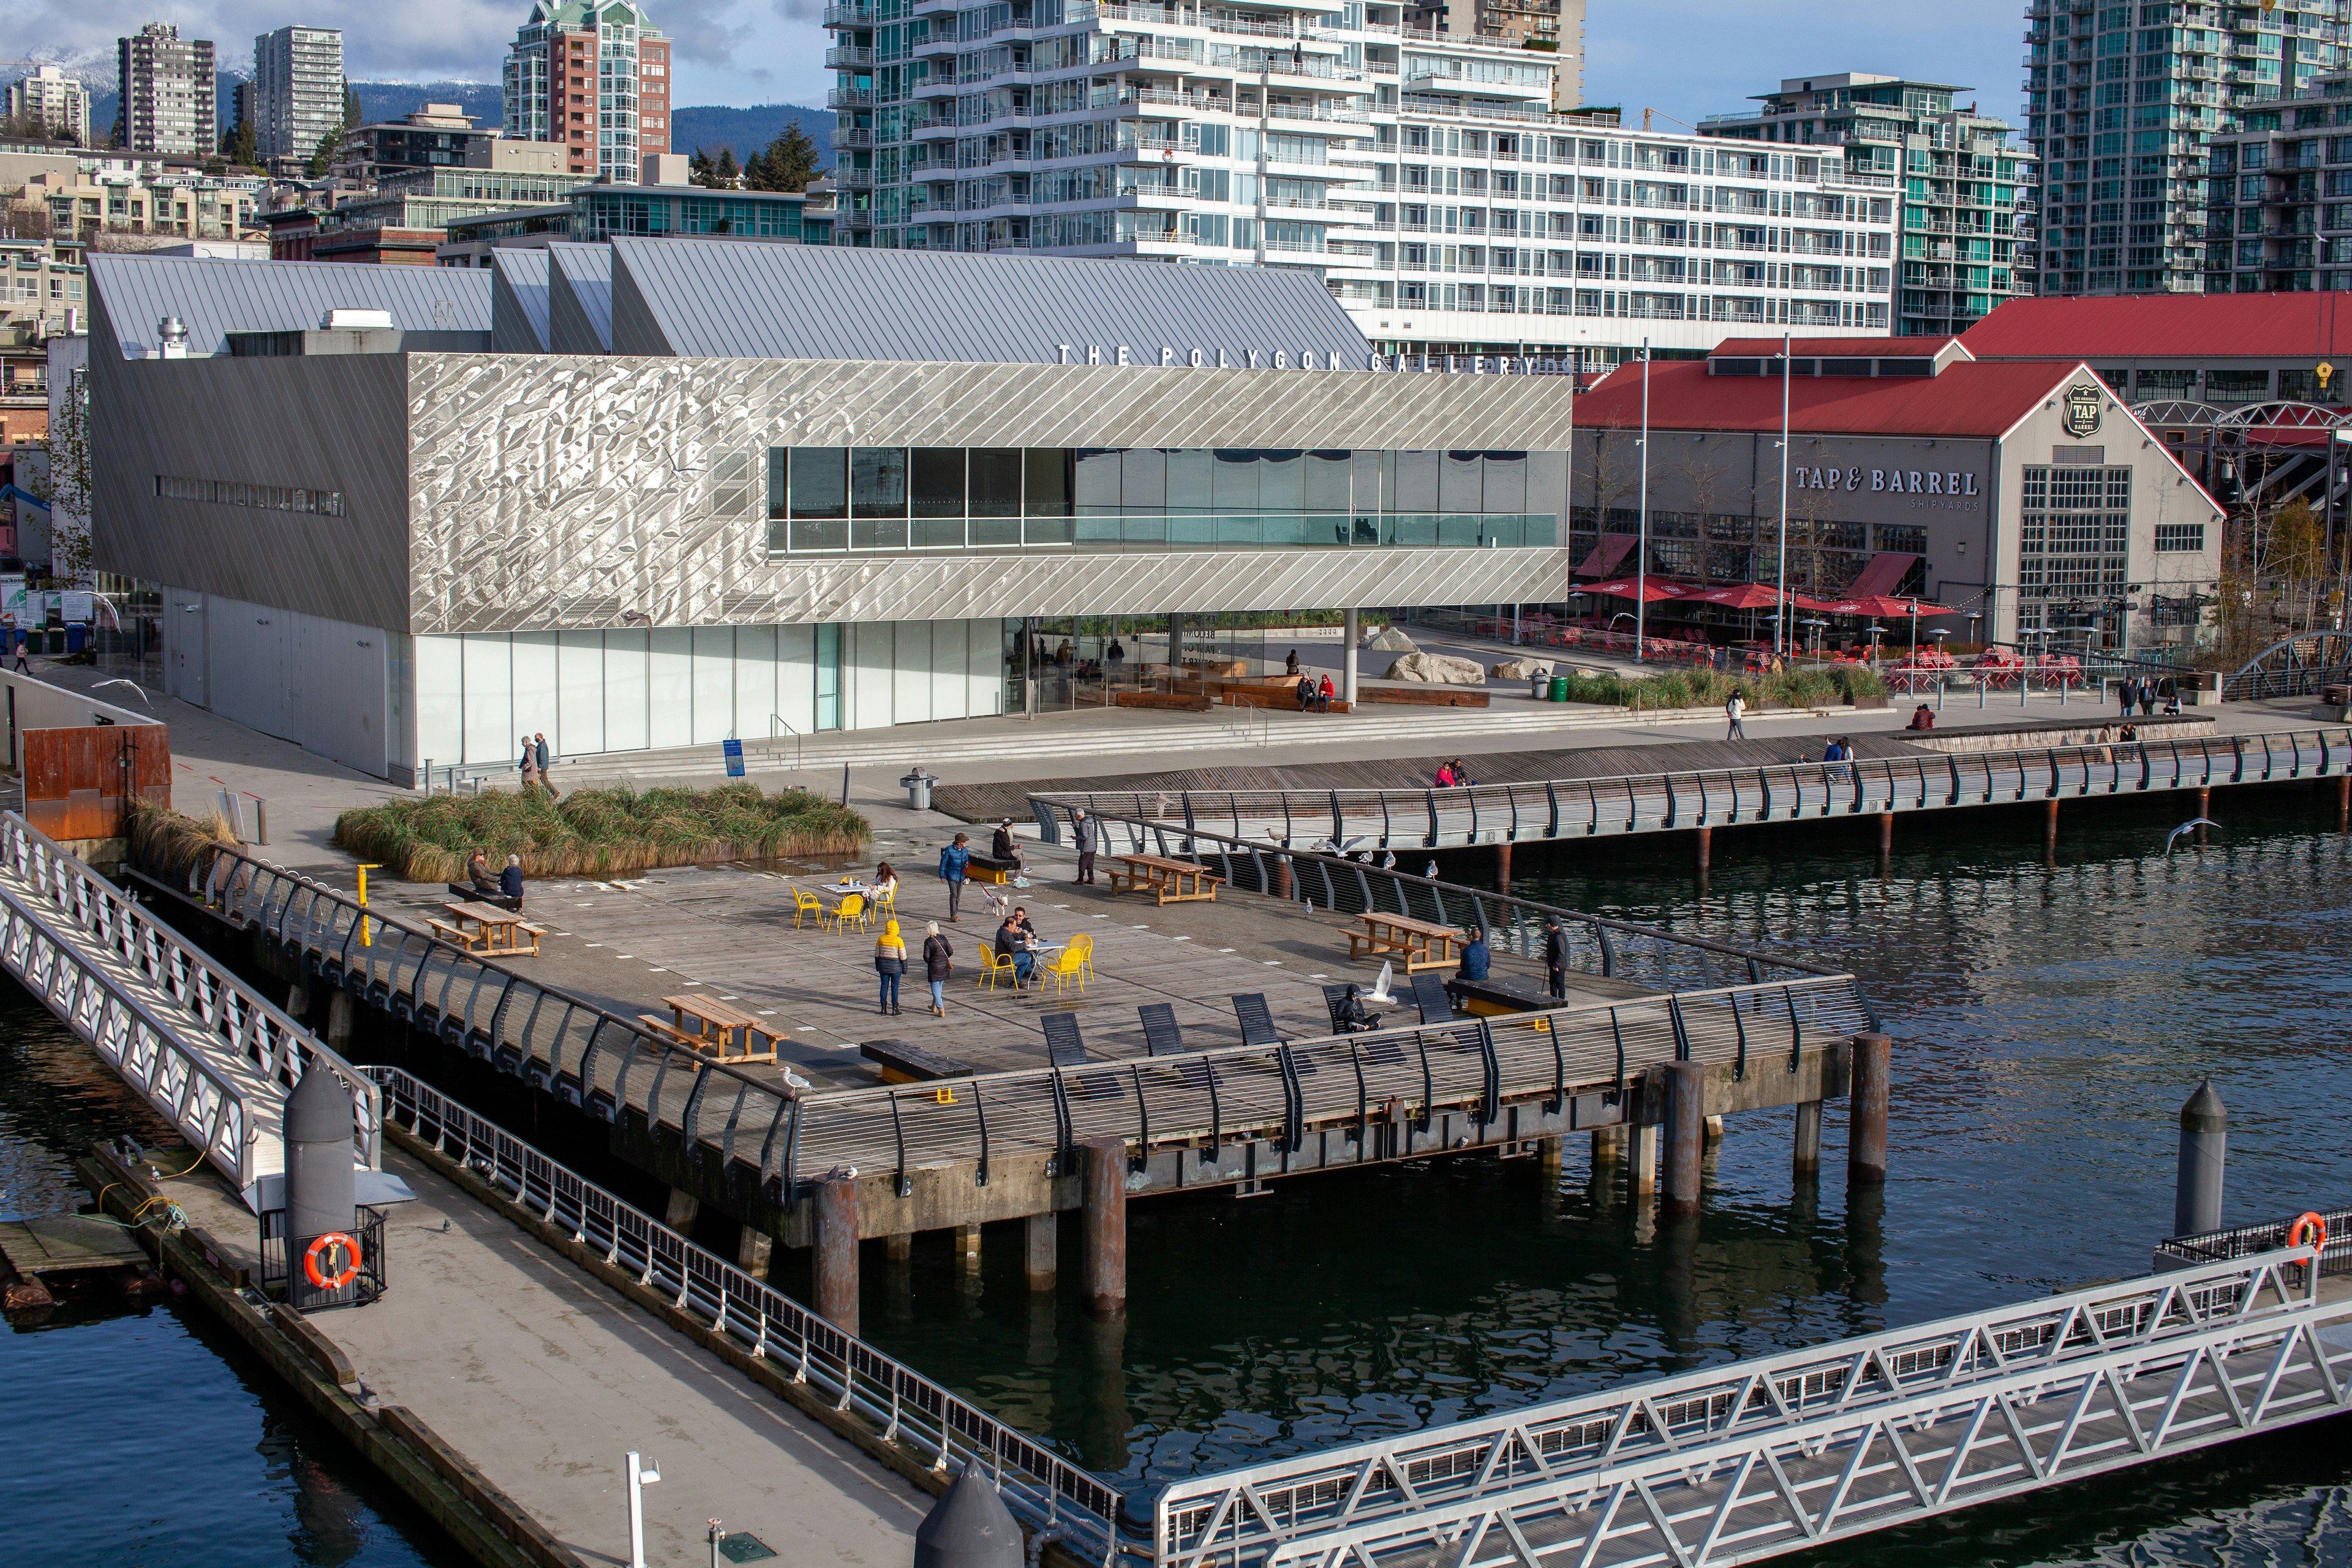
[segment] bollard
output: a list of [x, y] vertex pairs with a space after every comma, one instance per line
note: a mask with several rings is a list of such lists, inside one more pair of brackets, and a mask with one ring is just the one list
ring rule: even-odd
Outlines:
[[1848, 1171], [1849, 1185], [1883, 1184], [1885, 1178], [1891, 1056], [1891, 1037], [1872, 1033], [1853, 1036]]
[[1123, 1313], [1127, 1296], [1126, 1145], [1120, 1139], [1097, 1139], [1081, 1144], [1083, 1210], [1082, 1286], [1087, 1310], [1099, 1317]]
[[2221, 1228], [2228, 1117], [2224, 1104], [2208, 1079], [2180, 1109], [2174, 1228], [2175, 1236], [2200, 1235]]
[[[351, 1237], [356, 1223], [356, 1182], [353, 1157], [354, 1110], [351, 1090], [330, 1070], [315, 1064], [302, 1078], [286, 1102], [283, 1125], [284, 1165], [284, 1226], [289, 1303], [298, 1309], [344, 1299], [349, 1287], [320, 1289], [305, 1275], [302, 1261], [312, 1242], [328, 1236]], [[350, 1242], [352, 1261], [359, 1261], [356, 1240]]]
[[915, 1534], [913, 1568], [1024, 1568], [1023, 1533], [1001, 1498], [976, 1468], [968, 1464], [929, 1510]]
[[859, 1333], [858, 1205], [856, 1179], [838, 1177], [819, 1184], [815, 1195], [814, 1304], [818, 1314], [854, 1338]]
[[1666, 1114], [1662, 1197], [1665, 1214], [1694, 1215], [1700, 1209], [1702, 1157], [1705, 1144], [1705, 1065], [1699, 1062], [1677, 1061], [1666, 1066]]

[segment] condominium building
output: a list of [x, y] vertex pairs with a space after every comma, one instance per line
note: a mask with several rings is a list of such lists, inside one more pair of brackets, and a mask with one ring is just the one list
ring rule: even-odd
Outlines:
[[2204, 289], [2210, 293], [2352, 289], [2352, 73], [2321, 79], [2294, 98], [2240, 113], [2238, 129], [2216, 134], [2210, 150]]
[[2213, 133], [2234, 127], [2236, 115], [2300, 93], [2316, 78], [2344, 66], [2352, 0], [2280, 0], [2258, 4], [2165, 3], [2106, 4], [2102, 0], [2032, 0], [2028, 9], [2028, 140], [2040, 159], [2042, 294], [2198, 292], [2205, 276], [2206, 153]]
[[344, 125], [345, 98], [341, 35], [338, 29], [289, 25], [255, 38], [254, 73], [249, 97], [258, 150], [265, 158], [310, 157], [327, 136]]
[[504, 131], [508, 137], [563, 144], [569, 171], [625, 183], [637, 179], [643, 156], [670, 151], [670, 45], [641, 8], [624, 0], [536, 0], [530, 18], [518, 31], [503, 68]]
[[915, 249], [1005, 250], [1299, 268], [1317, 276], [1384, 352], [1414, 355], [1566, 355], [1612, 363], [1646, 339], [1656, 348], [1703, 352], [1734, 326], [1883, 332], [1890, 327], [1895, 192], [1889, 174], [1850, 174], [1843, 149], [1748, 150], [1692, 136], [1627, 132], [1609, 114], [1559, 114], [1551, 105], [1569, 53], [1411, 25], [1403, 6], [1348, 2], [1335, 10], [1282, 0], [1220, 9], [1139, 7], [1106, 0], [1011, 0], [1007, 9], [957, 13], [940, 0], [852, 0], [825, 13], [835, 39], [836, 242]]
[[428, 102], [398, 121], [366, 123], [345, 131], [332, 165], [337, 174], [370, 184], [385, 175], [405, 170], [467, 166], [501, 140], [497, 131], [478, 128], [475, 120], [456, 104]]
[[89, 95], [82, 82], [54, 65], [43, 65], [7, 87], [5, 93], [5, 116], [10, 121], [36, 121], [51, 133], [68, 136], [78, 144], [87, 144], [89, 138]]
[[234, 240], [259, 236], [257, 214], [265, 184], [258, 177], [213, 176], [189, 167], [173, 167], [155, 159], [110, 157], [81, 158], [73, 173], [37, 174], [27, 181], [23, 201], [45, 209], [55, 235], [85, 238], [98, 233], [179, 237], [185, 238]]
[[1758, 110], [1708, 116], [1698, 128], [1706, 136], [1844, 148], [1848, 170], [1899, 179], [1902, 196], [1898, 208], [1901, 262], [1895, 313], [1896, 331], [1906, 336], [1953, 335], [1965, 331], [2005, 299], [2033, 292], [2032, 156], [2010, 142], [2011, 126], [1955, 99], [1971, 89], [1864, 72], [1783, 79], [1777, 91], [1757, 95]]
[[118, 146], [133, 153], [204, 156], [215, 152], [217, 142], [215, 46], [209, 40], [182, 40], [172, 24], [149, 23], [136, 35], [118, 39], [120, 100], [115, 132]]

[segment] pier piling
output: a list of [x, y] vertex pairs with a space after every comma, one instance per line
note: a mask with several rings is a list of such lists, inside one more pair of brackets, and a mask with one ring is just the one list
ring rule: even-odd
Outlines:
[[913, 1237], [911, 1233], [902, 1232], [884, 1237], [885, 1260], [895, 1266], [909, 1264], [911, 1260]]
[[747, 1223], [742, 1227], [738, 1246], [737, 1266], [756, 1279], [766, 1279], [772, 1253], [773, 1237]]
[[1877, 852], [1882, 860], [1890, 856], [1894, 834], [1895, 814], [1891, 811], [1879, 814], [1877, 819]]
[[1496, 843], [1496, 849], [1497, 889], [1501, 894], [1509, 895], [1511, 881], [1512, 844], [1507, 840]]
[[2060, 801], [2054, 797], [2046, 800], [2044, 804], [2044, 815], [2043, 836], [2046, 855], [2054, 854], [2057, 838]]
[[1632, 1197], [1638, 1203], [1647, 1202], [1656, 1194], [1661, 1134], [1661, 1128], [1657, 1123], [1633, 1125], [1630, 1130], [1631, 1155], [1630, 1190]]
[[2192, 1236], [2221, 1228], [2228, 1117], [2225, 1106], [2209, 1080], [2205, 1080], [2180, 1110], [2174, 1231], [2177, 1236]]
[[976, 1224], [957, 1226], [954, 1231], [955, 1246], [960, 1273], [966, 1281], [977, 1281], [982, 1270], [982, 1227]]
[[816, 1311], [823, 1317], [853, 1337], [859, 1333], [858, 1208], [856, 1186], [854, 1179], [837, 1178], [818, 1184], [815, 1195], [814, 1290]]
[[1848, 1173], [1849, 1185], [1881, 1184], [1885, 1179], [1892, 1037], [1881, 1033], [1857, 1034], [1853, 1038]]
[[1126, 1146], [1121, 1139], [1091, 1140], [1081, 1145], [1084, 1237], [1082, 1258], [1082, 1283], [1088, 1310], [1101, 1317], [1123, 1313], [1127, 1296]]
[[1820, 1172], [1821, 1159], [1822, 1104], [1818, 1100], [1800, 1102], [1796, 1107], [1795, 1136], [1792, 1164], [1794, 1173], [1801, 1178], [1815, 1176]]
[[1539, 1173], [1546, 1185], [1556, 1185], [1561, 1178], [1563, 1168], [1563, 1140], [1558, 1136], [1537, 1140], [1537, 1154]]
[[1723, 1115], [1710, 1114], [1704, 1117], [1704, 1143], [1710, 1148], [1724, 1142], [1727, 1135], [1726, 1121]]
[[331, 995], [327, 1029], [327, 1044], [340, 1054], [347, 1052], [354, 1030], [355, 1005], [352, 997], [346, 992], [339, 988]]
[[689, 1238], [698, 1215], [700, 1202], [695, 1195], [682, 1188], [672, 1187], [668, 1190], [663, 1222], [671, 1229]]
[[2352, 829], [2352, 773], [2340, 774], [2336, 781], [2336, 793], [2338, 831]]
[[1710, 868], [1712, 827], [1702, 826], [1695, 830], [1696, 868], [1703, 874]]
[[1700, 1208], [1702, 1156], [1705, 1145], [1705, 1064], [1679, 1060], [1667, 1066], [1666, 1121], [1664, 1131], [1664, 1209], [1667, 1214], [1696, 1215]]
[[1055, 1213], [1049, 1211], [1029, 1215], [1024, 1220], [1024, 1256], [1027, 1288], [1034, 1292], [1051, 1292], [1055, 1289], [1057, 1280], [1058, 1221]]

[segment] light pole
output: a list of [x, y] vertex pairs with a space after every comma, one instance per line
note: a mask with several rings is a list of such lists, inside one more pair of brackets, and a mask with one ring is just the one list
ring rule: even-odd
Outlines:
[[[1780, 440], [1779, 539], [1777, 555], [1777, 587], [1784, 609], [1787, 603], [1786, 550], [1788, 532], [1789, 468], [1790, 434], [1790, 386], [1792, 335], [1784, 333], [1782, 427]], [[1781, 627], [1776, 628], [1780, 652], [1785, 657], [1789, 651], [1784, 621]]]
[[630, 1568], [647, 1568], [645, 1558], [643, 1487], [659, 1482], [660, 1478], [657, 1468], [654, 1465], [643, 1463], [638, 1451], [630, 1451], [625, 1456], [625, 1468], [627, 1489], [627, 1514], [630, 1542]]
[[1639, 444], [1639, 493], [1638, 507], [1635, 633], [1634, 663], [1643, 662], [1646, 603], [1647, 489], [1647, 468], [1650, 409], [1650, 342], [1645, 336], [1642, 344], [1642, 419]]

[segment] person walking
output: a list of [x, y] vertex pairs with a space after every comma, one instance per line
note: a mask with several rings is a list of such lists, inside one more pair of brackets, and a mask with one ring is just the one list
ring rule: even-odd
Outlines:
[[16, 634], [14, 640], [15, 658], [14, 669], [16, 673], [29, 673], [27, 656], [29, 642], [28, 635], [20, 628]]
[[2126, 718], [2131, 716], [2137, 699], [2138, 681], [2133, 677], [2119, 683], [2117, 692], [2121, 716]]
[[2157, 683], [2153, 679], [2140, 681], [2139, 697], [2141, 716], [2146, 717], [2153, 716], [2158, 693]]
[[1095, 872], [1099, 837], [1098, 823], [1079, 807], [1074, 811], [1073, 828], [1075, 846], [1077, 851], [1077, 870], [1076, 879], [1080, 884], [1093, 884], [1096, 879]]
[[950, 846], [942, 850], [939, 865], [939, 876], [948, 883], [949, 921], [960, 923], [960, 903], [968, 878], [968, 868], [971, 858], [968, 835], [958, 832]]
[[518, 854], [509, 854], [499, 879], [500, 894], [512, 912], [521, 913], [523, 904], [524, 879]]
[[944, 987], [952, 974], [954, 951], [950, 942], [941, 933], [938, 921], [929, 921], [922, 951], [925, 974], [930, 992], [930, 1012], [935, 1016], [944, 1017]]
[[1546, 921], [1543, 952], [1548, 994], [1555, 1001], [1565, 1000], [1567, 973], [1570, 966], [1570, 945], [1568, 936], [1558, 915], [1548, 915]]
[[898, 923], [895, 919], [887, 921], [876, 944], [874, 963], [879, 980], [878, 1014], [895, 1016], [899, 1013], [899, 986], [905, 970], [907, 955]]
[[552, 796], [557, 793], [551, 780], [550, 749], [543, 733], [534, 732], [532, 743], [540, 781]]
[[530, 735], [526, 734], [520, 738], [520, 755], [518, 766], [523, 790], [528, 792], [537, 784], [539, 773], [537, 754]]
[[1727, 721], [1727, 740], [1745, 740], [1744, 717], [1746, 703], [1742, 692], [1735, 688], [1727, 700], [1726, 708]]

